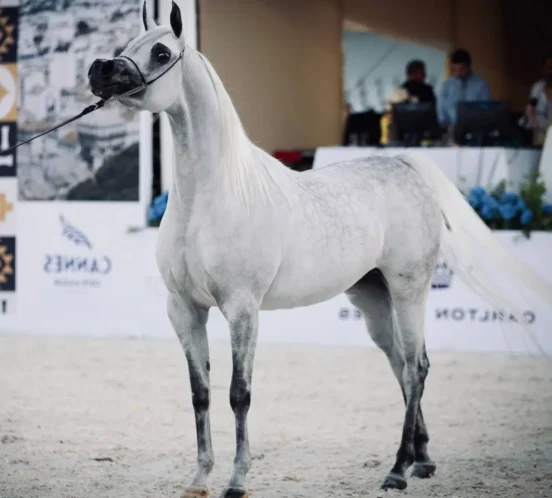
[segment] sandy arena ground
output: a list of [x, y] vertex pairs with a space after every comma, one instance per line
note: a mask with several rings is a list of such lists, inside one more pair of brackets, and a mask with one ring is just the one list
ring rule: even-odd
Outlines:
[[[430, 453], [439, 466], [436, 476], [430, 480], [410, 479], [407, 491], [382, 493], [378, 487], [393, 462], [401, 431], [403, 408], [399, 389], [384, 356], [378, 350], [260, 345], [254, 378], [250, 433], [254, 462], [248, 478], [251, 498], [392, 497], [552, 497], [552, 363], [541, 359], [434, 353], [424, 399], [425, 416], [430, 432]], [[195, 433], [185, 358], [176, 341], [45, 339], [0, 337], [0, 498], [176, 498], [191, 478], [195, 464]], [[211, 482], [212, 497], [218, 498], [229, 476], [233, 455], [233, 416], [227, 399], [231, 367], [229, 349], [225, 344], [212, 344], [212, 423], [216, 460]]]

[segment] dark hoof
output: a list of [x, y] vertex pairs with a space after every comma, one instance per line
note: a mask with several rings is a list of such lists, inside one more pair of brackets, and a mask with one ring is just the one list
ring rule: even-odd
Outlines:
[[407, 482], [405, 478], [397, 474], [391, 473], [387, 475], [381, 487], [381, 489], [386, 491], [390, 489], [403, 490], [407, 488]]
[[416, 462], [414, 464], [411, 476], [422, 479], [426, 479], [432, 477], [435, 473], [436, 467], [435, 463], [431, 462]]
[[229, 488], [223, 493], [222, 498], [248, 498], [248, 495], [246, 491], [242, 489]]

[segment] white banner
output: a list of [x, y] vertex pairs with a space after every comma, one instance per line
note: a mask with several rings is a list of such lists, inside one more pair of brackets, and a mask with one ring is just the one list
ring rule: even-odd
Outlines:
[[[534, 149], [510, 149], [494, 147], [475, 148], [469, 147], [432, 147], [419, 149], [429, 156], [458, 187], [461, 191], [468, 192], [472, 187], [481, 186], [488, 189], [492, 188], [505, 179], [510, 189], [517, 192], [521, 184], [525, 183], [527, 177], [533, 170], [538, 168], [541, 155], [541, 151]], [[383, 156], [395, 156], [408, 149], [393, 147], [320, 147], [316, 151], [313, 168], [320, 168], [336, 162], [358, 159], [376, 155]]]
[[10, 330], [41, 334], [54, 333], [77, 335], [128, 335], [134, 332], [126, 327], [135, 318], [139, 318], [137, 310], [144, 305], [142, 264], [144, 260], [142, 249], [136, 240], [126, 233], [131, 222], [136, 221], [136, 206], [132, 203], [74, 203], [53, 201], [49, 202], [18, 202], [17, 270], [18, 300], [17, 315], [4, 320], [6, 331]]
[[[174, 334], [166, 315], [166, 291], [155, 262], [156, 228], [136, 233], [127, 233], [128, 208], [122, 203], [117, 210], [99, 205], [93, 212], [88, 204], [43, 203], [43, 213], [38, 223], [20, 226], [18, 261], [18, 314], [4, 317], [1, 331], [44, 335], [101, 336], [172, 338]], [[523, 352], [536, 351], [525, 332], [517, 325], [501, 328], [508, 318], [476, 296], [445, 266], [440, 265], [436, 272], [428, 304], [425, 335], [428, 349], [443, 349], [463, 351], [482, 351]], [[360, 313], [352, 307], [344, 294], [331, 300], [311, 307], [288, 310], [261, 312], [259, 341], [337, 345], [372, 346]], [[552, 282], [552, 269], [547, 262], [552, 246], [552, 233], [534, 233], [529, 241], [515, 232], [496, 232], [496, 236], [545, 278]], [[526, 301], [520, 296], [518, 305], [525, 313], [528, 326], [548, 353], [552, 353], [552, 336], [549, 332], [552, 315], [551, 305], [536, 300]], [[227, 322], [216, 308], [210, 312], [208, 328], [210, 338], [229, 340]], [[18, 215], [26, 216], [27, 203], [20, 203]]]

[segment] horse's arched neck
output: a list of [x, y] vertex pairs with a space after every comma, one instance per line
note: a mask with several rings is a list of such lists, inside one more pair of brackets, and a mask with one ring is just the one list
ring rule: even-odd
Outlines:
[[184, 59], [182, 91], [173, 105], [166, 111], [170, 121], [174, 145], [173, 178], [174, 184], [173, 188], [179, 196], [188, 198], [208, 192], [214, 194], [247, 187], [247, 182], [242, 181], [244, 172], [255, 149], [245, 134], [240, 121], [227, 93], [214, 70], [202, 55], [192, 49]]

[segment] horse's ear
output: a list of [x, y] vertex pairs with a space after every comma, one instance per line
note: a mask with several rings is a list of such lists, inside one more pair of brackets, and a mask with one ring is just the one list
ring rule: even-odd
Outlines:
[[147, 31], [157, 25], [154, 19], [149, 14], [147, 8], [147, 0], [144, 0], [143, 4], [142, 13], [142, 19], [145, 30]]
[[179, 6], [173, 1], [172, 4], [172, 8], [170, 16], [170, 20], [171, 26], [177, 38], [180, 38], [183, 28], [181, 13]]

